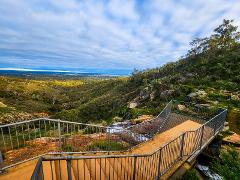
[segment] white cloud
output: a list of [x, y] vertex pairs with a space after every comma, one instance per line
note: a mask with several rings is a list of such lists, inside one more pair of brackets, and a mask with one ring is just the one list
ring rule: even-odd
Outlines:
[[208, 35], [212, 32], [213, 28], [220, 24], [223, 18], [235, 19], [235, 25], [240, 25], [240, 1], [230, 0], [211, 0], [187, 1], [189, 0], [177, 1], [172, 0], [166, 1], [159, 0], [151, 1], [136, 1], [111, 0], [108, 2], [103, 1], [85, 0], [80, 1], [74, 0], [7, 0], [0, 0], [0, 67], [9, 64], [29, 68], [29, 66], [52, 66], [63, 67], [68, 68], [72, 67], [89, 68], [146, 68], [159, 66], [178, 57], [185, 54], [189, 47], [189, 41], [198, 36], [204, 36]]
[[111, 14], [117, 18], [124, 18], [128, 20], [138, 20], [138, 15], [135, 10], [135, 1], [133, 0], [124, 1], [120, 0], [111, 0], [108, 4], [108, 10]]

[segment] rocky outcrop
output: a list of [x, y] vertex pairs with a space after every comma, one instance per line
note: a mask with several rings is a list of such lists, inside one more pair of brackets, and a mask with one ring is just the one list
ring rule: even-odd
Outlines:
[[156, 95], [156, 91], [153, 91], [150, 95], [150, 99], [151, 101], [155, 99]]
[[119, 117], [120, 116], [115, 116], [113, 119], [114, 122], [119, 122], [123, 121], [123, 118]]
[[7, 105], [3, 104], [5, 103], [0, 102], [0, 108], [3, 107], [7, 107]]
[[221, 94], [225, 99], [229, 100], [233, 100], [240, 101], [240, 92], [239, 91], [233, 92], [232, 92], [225, 90], [220, 90], [219, 94]]
[[209, 104], [195, 104], [195, 107], [199, 109], [211, 108], [212, 106]]
[[132, 120], [134, 123], [138, 124], [145, 121], [152, 119], [154, 117], [151, 115], [142, 115], [137, 118]]
[[6, 124], [10, 123], [19, 122], [26, 120], [30, 120], [32, 119], [39, 118], [48, 117], [48, 114], [46, 113], [35, 113], [31, 114], [26, 112], [10, 112], [12, 113], [7, 113], [1, 116], [0, 119], [0, 124]]
[[229, 144], [235, 145], [236, 146], [240, 146], [240, 135], [239, 135], [235, 133], [233, 133], [233, 134], [228, 136], [223, 139], [223, 142]]
[[140, 103], [138, 102], [131, 102], [128, 104], [128, 108], [132, 109], [137, 107]]
[[185, 83], [187, 80], [187, 78], [183, 77], [179, 77], [177, 81], [180, 83]]
[[196, 76], [196, 74], [190, 73], [186, 73], [186, 75], [185, 73], [186, 77], [192, 77]]
[[200, 97], [206, 97], [207, 95], [207, 93], [203, 90], [198, 90], [196, 91], [191, 93], [187, 95], [189, 98]]
[[187, 109], [185, 105], [183, 105], [179, 104], [178, 106], [177, 104], [177, 109], [181, 111], [185, 111]]
[[144, 101], [150, 97], [150, 95], [149, 88], [144, 88], [140, 93], [138, 99], [137, 97], [138, 101], [142, 102], [140, 101]]
[[240, 101], [240, 95], [236, 94], [231, 94], [231, 99], [233, 100]]
[[160, 97], [161, 99], [165, 99], [171, 97], [172, 97], [175, 92], [175, 90], [166, 90], [162, 92], [161, 91]]
[[139, 95], [132, 101], [128, 103], [128, 107], [132, 109], [133, 108], [135, 108], [141, 104], [141, 102], [142, 102], [150, 98], [150, 93], [151, 95], [149, 88], [144, 88], [144, 89], [140, 91]]

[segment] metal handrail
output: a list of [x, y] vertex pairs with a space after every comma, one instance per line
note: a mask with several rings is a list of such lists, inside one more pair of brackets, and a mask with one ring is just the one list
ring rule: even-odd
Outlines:
[[[13, 131], [9, 128], [16, 128], [12, 130], [15, 131], [16, 131], [16, 135], [18, 147], [19, 145], [17, 131], [16, 127], [20, 125], [25, 126], [29, 125], [29, 123], [34, 123], [39, 122], [39, 127], [41, 122], [45, 123], [48, 122], [54, 123], [58, 123], [54, 129], [58, 129], [58, 137], [60, 140], [61, 136], [61, 132], [58, 126], [59, 126], [59, 123], [65, 123], [75, 125], [81, 125], [89, 127], [105, 129], [106, 132], [109, 133], [109, 131], [114, 130], [114, 132], [118, 131], [119, 133], [124, 132], [122, 133], [126, 133], [131, 136], [138, 141], [145, 141], [146, 139], [147, 138], [143, 138], [143, 135], [135, 132], [133, 132], [127, 128], [110, 127], [106, 126], [97, 125], [84, 123], [78, 122], [74, 122], [57, 119], [43, 118], [38, 118], [36, 119], [28, 120], [14, 123], [2, 125], [0, 125], [0, 129], [1, 133], [4, 146], [6, 149], [5, 145], [7, 142], [5, 143], [4, 135], [3, 132], [3, 128], [7, 128], [8, 134], [10, 138], [12, 150], [13, 148], [13, 146], [12, 139], [10, 131]], [[158, 118], [165, 110], [171, 102], [171, 100], [166, 106], [156, 118]], [[34, 126], [34, 132], [35, 130], [35, 124]], [[56, 138], [55, 135], [54, 133], [54, 138]], [[29, 133], [28, 131], [28, 135], [29, 137]], [[36, 132], [35, 135], [36, 137]]]
[[[163, 118], [165, 119], [162, 124], [159, 128], [158, 132], [163, 128], [166, 123], [167, 119], [168, 119], [169, 115], [171, 112], [170, 112], [166, 115], [167, 116]], [[163, 110], [157, 117], [159, 117], [161, 114], [162, 113], [171, 105], [170, 109], [172, 106], [173, 101], [171, 100], [165, 107]]]
[[205, 125], [210, 122], [214, 120], [214, 119], [222, 114], [227, 112], [228, 110], [227, 109], [223, 109], [223, 111], [213, 117], [208, 121], [203, 124], [204, 125]]
[[21, 121], [22, 122], [17, 122], [8, 124], [0, 125], [0, 128], [12, 126], [18, 125], [31, 122], [37, 121], [45, 119], [48, 119], [46, 118], [36, 118], [36, 119]]
[[19, 122], [2, 125], [0, 125], [0, 128], [12, 126], [19, 125], [27, 123], [41, 120], [45, 120], [55, 122], [67, 123], [72, 124], [84, 125], [89, 126], [95, 127], [108, 128], [107, 126], [104, 126], [91, 124], [76, 122], [62, 120], [58, 119], [42, 118], [36, 118], [38, 119], [27, 120]]
[[[108, 158], [108, 159], [112, 158], [116, 159], [123, 158], [134, 158], [134, 167], [133, 171], [137, 171], [135, 170], [136, 166], [136, 158], [143, 158], [151, 156], [158, 153], [162, 153], [163, 149], [165, 148], [175, 141], [179, 139], [181, 139], [181, 149], [180, 156], [176, 159], [170, 164], [161, 172], [160, 169], [160, 160], [158, 166], [159, 171], [158, 176], [162, 175], [167, 172], [167, 170], [173, 166], [179, 159], [185, 156], [190, 156], [196, 152], [198, 150], [204, 147], [208, 142], [202, 143], [202, 138], [203, 133], [201, 136], [201, 139], [199, 147], [197, 147], [191, 150], [191, 152], [187, 154], [184, 154], [184, 147], [185, 137], [187, 133], [192, 132], [196, 132], [200, 130], [200, 129], [204, 129], [204, 127], [208, 124], [206, 123], [212, 122], [222, 115], [226, 116], [227, 111], [226, 109], [214, 117], [209, 120], [209, 121], [202, 125], [194, 131], [187, 131], [181, 134], [177, 137], [167, 143], [163, 145], [153, 152], [148, 154], [141, 154], [115, 155], [110, 155], [90, 156], [71, 156], [51, 157], [44, 157], [40, 160], [42, 161], [46, 161], [63, 160], [69, 161], [73, 160], [96, 159], [101, 159]], [[216, 132], [208, 139], [211, 139], [219, 132], [214, 130]], [[161, 159], [159, 154], [159, 160]], [[221, 124], [225, 122], [223, 121], [222, 121]], [[195, 147], [195, 146], [196, 145], [192, 146]], [[203, 130], [202, 133], [204, 132]]]
[[43, 178], [42, 179], [43, 175], [43, 172], [39, 172], [44, 170], [42, 170], [42, 165], [43, 157], [40, 157], [36, 165], [32, 175], [31, 178], [31, 180], [42, 180]]
[[[131, 149], [130, 149], [123, 151], [91, 151], [81, 152], [81, 154], [85, 154], [93, 152], [94, 153], [102, 152], [103, 153], [108, 153], [108, 155], [103, 156], [78, 156], [78, 159], [107, 158], [140, 158], [154, 156], [160, 153], [162, 154], [165, 148], [166, 149], [169, 145], [169, 148], [171, 148], [171, 144], [176, 142], [180, 140], [181, 138], [181, 148], [183, 148], [183, 152], [181, 152], [181, 157], [190, 155], [197, 151], [197, 148], [203, 148], [207, 142], [205, 141], [206, 137], [203, 137], [204, 133], [205, 133], [204, 128], [206, 126], [210, 126], [212, 129], [212, 122], [214, 126], [213, 129], [213, 135], [212, 133], [210, 137], [207, 136], [208, 139], [210, 139], [218, 133], [223, 126], [223, 125], [227, 111], [227, 109], [223, 109], [222, 111], [193, 131], [185, 131], [187, 132], [181, 134], [167, 143], [162, 145], [153, 152], [152, 153], [144, 154], [137, 154], [115, 155], [109, 155], [109, 153], [130, 153]], [[141, 134], [134, 133], [127, 129], [118, 128], [114, 127], [114, 128], [97, 125], [88, 124], [75, 122], [71, 122], [62, 120], [51, 119], [45, 118], [40, 118], [36, 119], [22, 122], [14, 123], [6, 125], [1, 125], [0, 128], [12, 126], [14, 127], [15, 126], [30, 122], [39, 121], [44, 121], [54, 122], [54, 129], [55, 127], [55, 123], [59, 123], [58, 124], [62, 123], [64, 126], [64, 123], [70, 124], [74, 125], [74, 129], [76, 125], [82, 125], [87, 127], [100, 128], [107, 130], [112, 129], [127, 132], [131, 134], [131, 133], [137, 136], [141, 136]], [[190, 152], [185, 152], [184, 149], [184, 140], [187, 140], [185, 136], [185, 135], [189, 133], [193, 133], [189, 135], [194, 137], [201, 135], [201, 138], [199, 142], [195, 142], [194, 146], [190, 148]], [[56, 155], [61, 154], [59, 155], [68, 154], [77, 154], [80, 152], [55, 152], [51, 153], [48, 153], [44, 155], [41, 159], [42, 161], [46, 161], [51, 160], [52, 157], [46, 157], [49, 155]], [[153, 120], [159, 117], [168, 107], [173, 101], [170, 101], [156, 118], [153, 119]], [[68, 160], [72, 158], [76, 158], [76, 156], [61, 156], [60, 158], [64, 157], [64, 159]], [[178, 159], [176, 159], [172, 162], [171, 166], [175, 163]], [[164, 174], [165, 169], [163, 172], [161, 169], [160, 175]], [[59, 139], [61, 139], [61, 134], [58, 134]], [[171, 113], [171, 108], [169, 114], [165, 113], [168, 115]], [[165, 118], [164, 122], [166, 122], [167, 118]], [[161, 128], [165, 126], [161, 124]], [[220, 118], [220, 119], [219, 123], [217, 120]], [[59, 140], [59, 145], [61, 146], [60, 142]], [[201, 131], [200, 133], [200, 129], [202, 129]], [[58, 128], [60, 127], [59, 125]], [[10, 138], [11, 140], [11, 135]]]

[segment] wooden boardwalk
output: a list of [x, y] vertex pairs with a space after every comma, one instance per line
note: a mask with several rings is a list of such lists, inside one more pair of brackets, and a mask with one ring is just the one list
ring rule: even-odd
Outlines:
[[[109, 158], [107, 161], [103, 162], [99, 159], [95, 160], [90, 159], [86, 160], [79, 160], [72, 163], [72, 179], [90, 179], [106, 179], [106, 177], [113, 180], [118, 179], [130, 179], [133, 175], [134, 172], [130, 172], [131, 167], [133, 166], [133, 160], [127, 161], [117, 160], [114, 158]], [[120, 155], [141, 154], [150, 154], [154, 152], [162, 146], [181, 135], [183, 133], [187, 131], [194, 131], [202, 125], [198, 123], [190, 120], [188, 120], [164, 132], [153, 137], [153, 139], [140, 144]], [[25, 163], [10, 169], [6, 174], [0, 175], [0, 180], [10, 179], [13, 180], [21, 180], [30, 179], [36, 164], [37, 160], [32, 160], [32, 161]], [[154, 172], [157, 172], [157, 162], [153, 162], [161, 155], [157, 154], [156, 153], [156, 157], [151, 159], [149, 158], [144, 160], [140, 158], [137, 160], [139, 161], [135, 177], [137, 179], [153, 179], [157, 175], [153, 173], [143, 173], [148, 170], [152, 168]], [[53, 174], [54, 179], [67, 179], [66, 161], [61, 161], [60, 165], [53, 161], [52, 168], [51, 172], [50, 162], [43, 162], [44, 173], [50, 180]], [[174, 155], [166, 158], [162, 165], [163, 168], [165, 164], [169, 161], [174, 158]], [[146, 161], [152, 161], [153, 167], [146, 167], [148, 166]], [[176, 145], [176, 152], [181, 151]], [[116, 172], [117, 169], [121, 169], [121, 171]], [[59, 170], [56, 169], [61, 169], [61, 175]], [[142, 167], [139, 165], [142, 164]]]

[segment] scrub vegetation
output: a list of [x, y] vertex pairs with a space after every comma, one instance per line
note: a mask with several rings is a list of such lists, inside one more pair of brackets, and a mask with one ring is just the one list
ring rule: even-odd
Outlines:
[[[222, 24], [218, 26], [210, 37], [203, 38], [199, 38], [191, 42], [192, 47], [187, 54], [176, 62], [172, 62], [158, 68], [141, 71], [135, 70], [130, 77], [106, 78], [69, 78], [65, 79], [43, 78], [34, 78], [30, 79], [15, 77], [8, 77], [4, 76], [0, 77], [0, 122], [5, 123], [47, 116], [72, 121], [84, 122], [102, 124], [108, 124], [117, 119], [132, 119], [144, 114], [157, 115], [168, 100], [174, 99], [194, 102], [208, 106], [220, 106], [229, 108], [228, 120], [230, 123], [230, 128], [239, 134], [240, 127], [240, 117], [239, 113], [240, 105], [240, 77], [239, 73], [240, 65], [240, 45], [239, 41], [240, 35], [236, 26], [234, 26], [232, 20], [224, 20]], [[135, 103], [135, 108], [129, 108], [131, 103]]]

